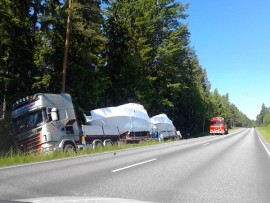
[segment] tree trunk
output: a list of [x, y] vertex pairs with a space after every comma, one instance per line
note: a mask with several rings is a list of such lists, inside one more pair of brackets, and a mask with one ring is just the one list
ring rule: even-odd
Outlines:
[[3, 102], [2, 111], [2, 115], [1, 119], [4, 119], [5, 118], [6, 108], [6, 97], [4, 94]]
[[203, 119], [203, 134], [205, 131], [205, 119]]

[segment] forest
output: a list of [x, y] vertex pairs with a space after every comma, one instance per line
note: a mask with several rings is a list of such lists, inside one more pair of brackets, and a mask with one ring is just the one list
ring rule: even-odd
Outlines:
[[[201, 67], [195, 50], [190, 44], [190, 33], [188, 27], [188, 17], [186, 13], [188, 5], [175, 0], [80, 0], [65, 1], [61, 0], [0, 0], [0, 83], [1, 125], [0, 136], [10, 140], [10, 113], [14, 102], [18, 99], [38, 92], [47, 93], [63, 93], [62, 85], [63, 63], [66, 62], [66, 79], [64, 92], [69, 93], [72, 97], [79, 117], [85, 112], [98, 108], [120, 105], [129, 102], [134, 102], [142, 104], [148, 112], [150, 117], [160, 113], [166, 113], [185, 138], [209, 130], [209, 118], [217, 116], [223, 116], [230, 127], [245, 127], [254, 125], [254, 121], [251, 120], [230, 101], [229, 94], [221, 95], [216, 88], [211, 92], [211, 84], [207, 77], [207, 67]], [[67, 60], [64, 60], [65, 45], [68, 33], [68, 38]]]
[[265, 127], [270, 126], [270, 107], [266, 107], [264, 103], [263, 102], [260, 113], [257, 115], [256, 120], [256, 126]]

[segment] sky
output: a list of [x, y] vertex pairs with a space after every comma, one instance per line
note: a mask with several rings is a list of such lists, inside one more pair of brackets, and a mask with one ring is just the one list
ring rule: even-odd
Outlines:
[[270, 0], [259, 0], [255, 1], [247, 0], [181, 0], [180, 3], [190, 3], [189, 7], [186, 12], [189, 16], [186, 21], [190, 32], [190, 44], [195, 50], [201, 66], [206, 69], [208, 77], [211, 84], [211, 91], [218, 90], [221, 95], [229, 94], [230, 102], [236, 105], [238, 109], [250, 118], [255, 120], [261, 109], [263, 103], [270, 108], [270, 11]]

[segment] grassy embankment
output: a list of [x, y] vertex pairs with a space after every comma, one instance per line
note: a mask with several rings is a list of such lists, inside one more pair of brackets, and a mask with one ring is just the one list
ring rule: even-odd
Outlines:
[[257, 127], [258, 130], [264, 139], [269, 143], [270, 143], [270, 126], [266, 127]]
[[[79, 156], [97, 153], [112, 151], [115, 151], [123, 149], [138, 147], [152, 145], [156, 144], [160, 144], [160, 142], [156, 141], [153, 141], [149, 142], [145, 142], [137, 144], [127, 144], [115, 145], [110, 147], [106, 147], [95, 149], [82, 150], [75, 153], [76, 152], [68, 153], [56, 152], [49, 154], [20, 154], [16, 153], [11, 150], [8, 154], [0, 156], [0, 167], [15, 165], [25, 164], [29, 163], [45, 161], [53, 160]], [[165, 142], [169, 142], [171, 141], [167, 141]]]

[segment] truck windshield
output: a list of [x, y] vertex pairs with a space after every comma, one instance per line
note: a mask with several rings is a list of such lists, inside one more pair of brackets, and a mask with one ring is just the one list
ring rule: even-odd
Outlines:
[[42, 113], [42, 109], [20, 116], [17, 118], [13, 120], [14, 128], [16, 134], [22, 133], [35, 128], [37, 127], [44, 122], [44, 118]]
[[211, 122], [211, 125], [222, 125], [224, 123], [220, 121], [217, 122]]

